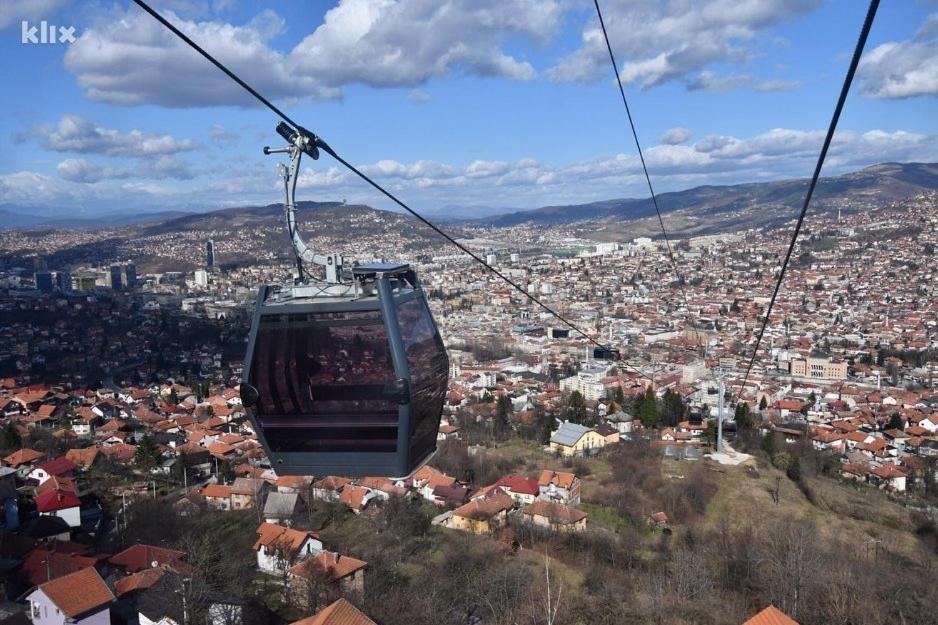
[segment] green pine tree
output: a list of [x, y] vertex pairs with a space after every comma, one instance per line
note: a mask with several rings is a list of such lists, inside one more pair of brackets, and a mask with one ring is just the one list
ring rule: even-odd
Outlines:
[[586, 415], [586, 406], [584, 397], [579, 391], [575, 390], [570, 393], [567, 404], [566, 417], [568, 421], [579, 424], [582, 423]]
[[748, 430], [752, 428], [753, 424], [753, 419], [747, 403], [743, 402], [736, 406], [734, 417], [734, 419], [738, 427], [742, 430]]
[[497, 417], [496, 424], [499, 430], [503, 431], [508, 429], [510, 416], [512, 413], [512, 404], [510, 398], [506, 395], [503, 394], [498, 397], [497, 404]]
[[653, 388], [649, 386], [646, 391], [644, 398], [642, 402], [639, 414], [639, 418], [643, 425], [648, 428], [652, 428], [657, 427], [660, 422], [660, 414], [658, 409], [657, 402]]

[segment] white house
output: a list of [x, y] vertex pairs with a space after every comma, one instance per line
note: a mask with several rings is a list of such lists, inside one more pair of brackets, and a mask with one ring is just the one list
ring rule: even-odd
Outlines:
[[538, 480], [539, 492], [538, 499], [568, 505], [578, 505], [580, 501], [581, 481], [575, 474], [567, 472], [557, 472], [550, 470], [542, 470]]
[[40, 515], [56, 516], [66, 521], [70, 527], [79, 527], [81, 523], [80, 507], [81, 503], [78, 497], [74, 493], [60, 489], [50, 490], [35, 498], [35, 502], [36, 508]]
[[26, 596], [29, 618], [36, 625], [110, 625], [110, 605], [116, 598], [94, 567], [89, 567], [52, 580], [40, 585]]
[[934, 416], [929, 416], [920, 421], [919, 425], [931, 433], [935, 433], [938, 428], [938, 417]]
[[258, 538], [254, 545], [254, 549], [257, 554], [257, 567], [263, 572], [276, 575], [283, 574], [296, 564], [307, 556], [319, 554], [323, 549], [323, 545], [315, 532], [298, 530], [264, 522], [257, 528]]

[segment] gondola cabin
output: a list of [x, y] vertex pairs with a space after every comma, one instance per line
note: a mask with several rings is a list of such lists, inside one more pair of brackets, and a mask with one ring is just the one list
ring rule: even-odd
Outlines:
[[354, 285], [332, 285], [262, 286], [259, 293], [246, 355], [241, 394], [247, 413], [275, 471], [282, 475], [408, 476], [434, 454], [447, 383], [448, 361], [442, 341], [414, 271], [407, 264], [372, 264], [353, 268]]

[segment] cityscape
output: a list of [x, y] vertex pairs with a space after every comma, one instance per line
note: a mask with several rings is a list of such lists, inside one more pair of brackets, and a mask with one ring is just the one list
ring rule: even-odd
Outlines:
[[[31, 609], [72, 609], [65, 585], [89, 587], [87, 610], [137, 610], [139, 622], [182, 622], [197, 610], [213, 623], [343, 613], [365, 620], [375, 600], [405, 600], [385, 588], [388, 562], [346, 532], [383, 524], [401, 540], [452, 542], [465, 533], [517, 557], [544, 556], [558, 568], [579, 549], [596, 550], [592, 558], [614, 557], [626, 539], [679, 547], [717, 505], [731, 517], [742, 513], [733, 499], [751, 497], [755, 509], [797, 498], [817, 507], [853, 542], [851, 556], [869, 562], [871, 552], [925, 556], [938, 455], [935, 247], [938, 243], [938, 192], [924, 192], [900, 201], [878, 201], [810, 217], [749, 376], [744, 377], [785, 242], [783, 229], [753, 229], [672, 240], [674, 265], [661, 238], [592, 242], [581, 225], [457, 226], [463, 243], [573, 325], [565, 325], [477, 263], [434, 240], [386, 236], [398, 214], [350, 208], [349, 222], [358, 223], [357, 259], [381, 260], [390, 248], [419, 271], [449, 357], [449, 376], [437, 455], [409, 478], [277, 475], [246, 416], [238, 393], [257, 284], [288, 280], [292, 262], [281, 253], [244, 262], [236, 227], [166, 233], [104, 249], [94, 245], [123, 231], [10, 231], [2, 234], [0, 387], [7, 494], [4, 543], [23, 566], [6, 578], [7, 597], [24, 596]], [[832, 488], [890, 515], [921, 520], [841, 527], [844, 510], [831, 511]], [[322, 225], [316, 208], [303, 212], [302, 221], [316, 249], [354, 251]], [[196, 527], [232, 524], [223, 559], [193, 534]], [[651, 469], [686, 483], [663, 498], [636, 477]], [[788, 586], [762, 590], [772, 610], [795, 610]], [[515, 609], [529, 609], [550, 593], [538, 585], [537, 597], [514, 597]], [[620, 360], [607, 359], [593, 344], [616, 346]], [[109, 250], [91, 260], [68, 254], [75, 250]], [[377, 606], [374, 622], [396, 622]], [[609, 480], [629, 471], [637, 473], [614, 486]], [[564, 609], [583, 610], [572, 598]]]
[[938, 116], [938, 9], [933, 1], [773, 0], [338, 0], [310, 2], [220, 0], [0, 0], [0, 423], [0, 625], [938, 625]]

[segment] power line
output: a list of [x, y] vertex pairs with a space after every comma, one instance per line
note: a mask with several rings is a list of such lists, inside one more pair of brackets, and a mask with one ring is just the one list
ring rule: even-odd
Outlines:
[[879, 0], [871, 0], [833, 115], [807, 191], [801, 211], [798, 219], [767, 310], [741, 386], [737, 395], [737, 403], [744, 390], [756, 357], [787, 268], [803, 224], [814, 191], [819, 179], [822, 167], [824, 162], [864, 48], [879, 4]]
[[[685, 288], [685, 280], [677, 264], [659, 206], [656, 194], [653, 187], [629, 105], [620, 76], [617, 64], [607, 31], [598, 0], [593, 0], [610, 59], [615, 75], [617, 84], [625, 110], [650, 194], [658, 219], [669, 257], [673, 268], [678, 277], [680, 288], [685, 306], [689, 316], [691, 312]], [[695, 335], [699, 339], [695, 323]]]
[[[282, 119], [311, 140], [312, 144], [330, 155], [349, 170], [439, 235], [501, 279], [538, 306], [591, 343], [605, 350], [609, 347], [596, 340], [575, 324], [530, 293], [520, 285], [487, 262], [440, 228], [425, 218], [353, 165], [337, 154], [335, 150], [319, 137], [294, 121], [277, 107], [226, 67], [142, 0], [134, 0], [134, 2], [247, 91]], [[648, 377], [643, 372], [627, 363], [622, 363], [644, 377]]]

